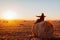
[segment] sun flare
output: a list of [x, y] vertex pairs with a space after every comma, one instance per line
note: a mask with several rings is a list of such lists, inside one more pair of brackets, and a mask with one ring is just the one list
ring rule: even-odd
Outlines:
[[12, 11], [7, 11], [3, 13], [3, 18], [6, 19], [11, 20], [12, 19], [16, 19], [16, 13]]

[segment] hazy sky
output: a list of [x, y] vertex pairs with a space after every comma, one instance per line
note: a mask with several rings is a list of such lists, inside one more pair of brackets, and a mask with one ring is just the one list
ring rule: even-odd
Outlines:
[[46, 16], [46, 19], [52, 20], [51, 19], [53, 20], [60, 19], [60, 0], [0, 0], [0, 17], [2, 17], [3, 12], [10, 10], [11, 10], [17, 13], [16, 16], [17, 18], [22, 19], [32, 19], [30, 20], [37, 18], [34, 16], [38, 15], [41, 15], [42, 11]]

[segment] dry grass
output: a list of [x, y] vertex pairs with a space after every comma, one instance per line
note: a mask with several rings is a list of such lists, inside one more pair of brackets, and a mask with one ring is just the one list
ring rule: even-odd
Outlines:
[[[4, 40], [2, 39], [6, 40], [4, 39], [9, 40], [29, 40], [29, 36], [30, 36], [32, 32], [32, 28], [34, 24], [34, 21], [27, 20], [29, 21], [23, 20], [8, 20], [10, 21], [4, 20], [0, 20], [0, 40]], [[55, 32], [54, 30], [54, 36], [60, 37], [60, 21], [48, 21], [53, 24]]]

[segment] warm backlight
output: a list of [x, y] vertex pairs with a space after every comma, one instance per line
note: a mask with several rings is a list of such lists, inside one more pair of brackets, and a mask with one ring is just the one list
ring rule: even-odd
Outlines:
[[10, 20], [11, 19], [16, 19], [16, 13], [12, 11], [7, 11], [3, 13], [3, 18], [6, 19]]

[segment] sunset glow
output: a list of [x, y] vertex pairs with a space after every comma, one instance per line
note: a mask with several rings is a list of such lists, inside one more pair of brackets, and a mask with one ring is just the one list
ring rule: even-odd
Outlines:
[[[15, 18], [19, 19], [30, 20], [36, 20], [36, 16], [39, 15], [41, 15], [41, 13], [44, 13], [46, 17], [45, 19], [47, 20], [60, 20], [60, 10], [59, 12], [60, 8], [60, 0], [51, 0], [53, 1], [49, 0], [0, 0], [0, 18], [3, 19], [1, 18], [6, 19], [17, 19]], [[15, 15], [16, 12], [17, 15]], [[1, 15], [3, 14], [3, 16]], [[5, 13], [3, 13], [3, 12], [4, 12]], [[46, 18], [47, 18], [48, 19], [46, 19]]]
[[5, 19], [9, 20], [16, 19], [16, 13], [12, 11], [8, 11], [4, 12], [2, 16], [4, 20]]

